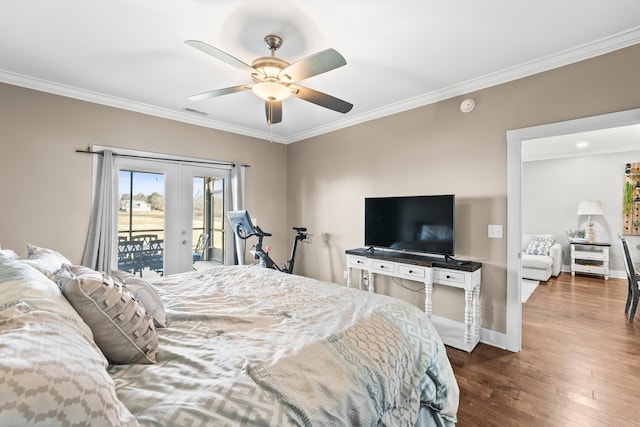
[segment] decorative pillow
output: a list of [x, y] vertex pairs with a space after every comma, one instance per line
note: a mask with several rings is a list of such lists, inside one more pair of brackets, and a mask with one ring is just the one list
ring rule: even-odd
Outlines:
[[118, 364], [155, 363], [158, 346], [158, 339], [152, 318], [145, 310], [143, 306], [134, 299], [126, 288], [114, 282], [111, 277], [82, 266], [74, 266], [64, 265], [54, 278], [60, 287], [64, 296], [68, 299], [76, 310], [92, 330], [95, 342], [107, 358], [113, 363]]
[[27, 250], [26, 259], [23, 259], [23, 262], [33, 267], [48, 277], [52, 277], [62, 266], [64, 264], [71, 264], [71, 262], [65, 257], [59, 253], [51, 249], [44, 248], [29, 244], [27, 244]]
[[550, 247], [554, 244], [554, 239], [552, 239], [536, 236], [532, 236], [529, 241], [528, 245], [525, 252], [526, 254], [535, 255], [543, 255], [548, 256], [550, 251]]
[[115, 280], [121, 282], [131, 293], [134, 298], [145, 307], [146, 311], [152, 316], [156, 327], [166, 327], [167, 323], [165, 309], [164, 305], [159, 295], [150, 283], [144, 279], [128, 272], [117, 270], [113, 270], [111, 275]]

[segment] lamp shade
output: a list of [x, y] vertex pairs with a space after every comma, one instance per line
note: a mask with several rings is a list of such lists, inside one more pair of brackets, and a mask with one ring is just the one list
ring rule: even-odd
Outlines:
[[577, 215], [603, 215], [603, 213], [600, 201], [581, 201], [578, 206]]

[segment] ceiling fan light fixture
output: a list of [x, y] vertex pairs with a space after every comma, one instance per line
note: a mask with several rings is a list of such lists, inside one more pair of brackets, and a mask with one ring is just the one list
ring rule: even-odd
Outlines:
[[289, 88], [277, 82], [266, 81], [264, 82], [260, 82], [253, 85], [252, 90], [257, 96], [267, 101], [281, 101], [287, 98], [292, 94]]

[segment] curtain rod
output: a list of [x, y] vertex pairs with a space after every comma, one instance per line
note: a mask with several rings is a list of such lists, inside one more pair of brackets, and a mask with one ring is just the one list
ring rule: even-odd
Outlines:
[[[145, 156], [135, 155], [121, 154], [114, 152], [113, 156], [151, 160], [170, 161], [174, 162], [191, 163], [198, 164], [221, 165], [236, 167], [236, 163], [232, 162], [213, 161], [201, 160], [194, 160], [182, 159], [168, 158]], [[93, 151], [89, 149], [83, 150], [78, 149], [74, 152], [95, 155], [102, 155], [105, 153], [102, 151]], [[250, 167], [250, 165], [244, 164], [239, 165], [245, 167]]]

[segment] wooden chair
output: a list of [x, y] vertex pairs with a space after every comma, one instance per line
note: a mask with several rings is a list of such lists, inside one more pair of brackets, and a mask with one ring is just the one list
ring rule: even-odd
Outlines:
[[638, 304], [640, 293], [640, 277], [637, 272], [630, 254], [626, 240], [622, 236], [618, 236], [620, 241], [624, 258], [624, 262], [628, 280], [628, 294], [625, 306], [625, 313], [628, 317], [628, 321], [633, 321]]

